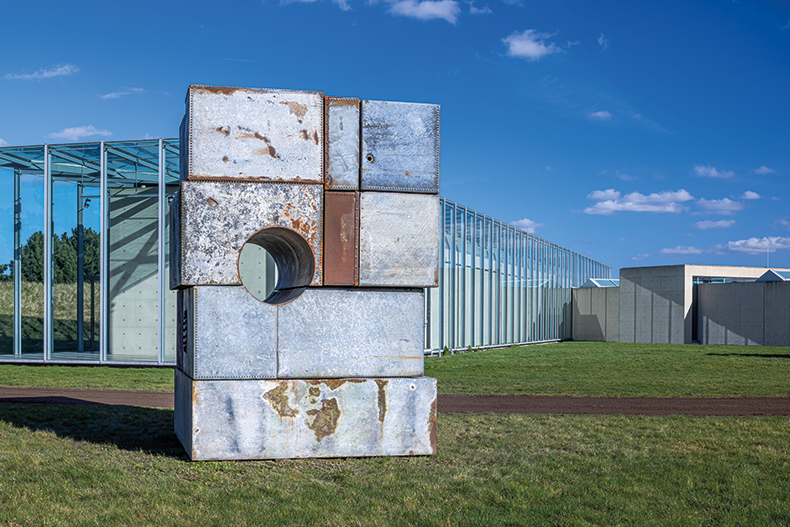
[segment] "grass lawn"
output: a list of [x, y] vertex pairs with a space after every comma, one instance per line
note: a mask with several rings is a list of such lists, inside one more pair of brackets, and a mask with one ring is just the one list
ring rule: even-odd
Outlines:
[[564, 342], [555, 344], [527, 346], [425, 358], [425, 375], [438, 378], [439, 393], [480, 394], [513, 394], [640, 397], [727, 397], [790, 396], [790, 347], [764, 347], [648, 344], [586, 342]]
[[[790, 525], [790, 421], [783, 417], [752, 417], [439, 414], [438, 454], [430, 457], [241, 462], [188, 462], [173, 430], [172, 409], [2, 403], [0, 407], [0, 525], [307, 525], [458, 526], [499, 525], [751, 525]], [[752, 348], [564, 343], [426, 359], [426, 374], [437, 376], [443, 393], [538, 393], [586, 395], [786, 395], [788, 348]], [[2, 365], [0, 385], [166, 390], [172, 386], [171, 370]]]
[[[439, 393], [488, 394], [522, 394], [598, 396], [711, 397], [754, 396], [790, 396], [790, 347], [750, 347], [580, 342], [555, 343], [425, 358], [425, 375], [438, 378]], [[125, 390], [170, 391], [173, 385], [173, 374], [170, 369], [7, 365], [0, 365], [0, 386], [27, 386]]]
[[52, 405], [0, 404], [0, 525], [315, 525], [319, 526], [354, 525], [684, 525], [786, 525], [790, 520], [790, 428], [786, 418], [756, 418], [450, 414], [439, 415], [439, 454], [430, 457], [246, 462], [187, 462], [172, 432], [172, 411], [162, 409]]

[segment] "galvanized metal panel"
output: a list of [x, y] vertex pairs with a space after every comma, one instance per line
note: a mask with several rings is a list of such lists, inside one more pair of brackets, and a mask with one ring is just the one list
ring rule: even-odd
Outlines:
[[335, 457], [428, 455], [436, 453], [436, 379], [423, 377], [408, 379], [336, 379], [320, 380], [194, 381], [178, 370], [176, 376], [177, 394], [187, 383], [191, 397], [178, 397], [193, 404], [176, 409], [176, 419], [192, 425], [189, 433], [182, 432], [179, 438], [193, 460], [222, 460]]
[[261, 379], [277, 377], [277, 307], [257, 300], [243, 287], [211, 286], [200, 286], [187, 289], [184, 296], [188, 341], [182, 370], [193, 379]]
[[324, 287], [307, 289], [298, 299], [279, 307], [278, 328], [278, 378], [327, 378], [416, 376], [423, 374], [424, 340], [424, 289], [349, 289]]
[[359, 192], [337, 192], [325, 191], [324, 196], [324, 244], [323, 248], [324, 260], [323, 270], [324, 276], [324, 285], [358, 285], [359, 279]]
[[440, 106], [431, 104], [375, 101], [364, 100], [361, 104], [362, 142], [361, 180], [360, 185], [361, 190], [376, 190], [427, 193], [439, 193]]
[[317, 92], [192, 85], [188, 90], [186, 131], [188, 138], [183, 154], [187, 156], [187, 171], [181, 174], [182, 179], [197, 180], [222, 180], [323, 182], [323, 92]]
[[170, 211], [169, 215], [170, 227], [169, 244], [170, 242], [169, 259], [169, 288], [172, 290], [178, 288], [181, 283], [181, 193], [180, 189], [174, 197], [170, 204]]
[[306, 240], [313, 254], [315, 267], [311, 285], [322, 285], [323, 189], [321, 185], [262, 183], [210, 182], [181, 182], [181, 246], [172, 248], [171, 252], [180, 253], [180, 275], [171, 287], [181, 287], [199, 285], [241, 285], [237, 266], [239, 254], [245, 242], [259, 230], [269, 227], [283, 227], [296, 232]]
[[325, 102], [326, 152], [325, 156], [326, 162], [325, 188], [339, 190], [357, 190], [359, 186], [360, 154], [360, 100], [352, 98], [326, 97]]
[[438, 285], [440, 234], [440, 212], [438, 196], [417, 194], [362, 192], [360, 204], [360, 257], [359, 286], [370, 286], [434, 287]]

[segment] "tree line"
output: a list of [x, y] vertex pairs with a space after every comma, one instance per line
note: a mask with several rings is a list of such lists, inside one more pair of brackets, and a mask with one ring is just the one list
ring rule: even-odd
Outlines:
[[[78, 274], [77, 256], [78, 240], [77, 228], [73, 228], [70, 235], [66, 233], [53, 236], [53, 279], [54, 283], [76, 283]], [[32, 234], [21, 248], [21, 268], [22, 280], [28, 282], [44, 282], [44, 236], [41, 230]], [[99, 275], [100, 238], [99, 233], [89, 227], [83, 229], [83, 255], [84, 275]], [[0, 281], [13, 281], [13, 260], [7, 264], [0, 264]]]

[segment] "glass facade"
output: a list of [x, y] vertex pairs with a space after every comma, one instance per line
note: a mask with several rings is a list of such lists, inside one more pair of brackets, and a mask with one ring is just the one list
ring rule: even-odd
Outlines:
[[[170, 365], [175, 363], [175, 293], [168, 290], [169, 262], [169, 205], [179, 185], [178, 139], [150, 140], [0, 148], [0, 219], [7, 228], [0, 229], [0, 362], [30, 362]], [[591, 277], [604, 278], [611, 275], [608, 267], [467, 208], [440, 198], [443, 211], [440, 286], [426, 291], [426, 352], [548, 341], [570, 338], [570, 290]]]
[[564, 340], [571, 338], [571, 288], [578, 287], [589, 278], [607, 278], [611, 276], [611, 268], [593, 260], [448, 200], [440, 198], [443, 215], [441, 228], [443, 241], [440, 251], [440, 287], [426, 290], [426, 353], [435, 354], [443, 351]]

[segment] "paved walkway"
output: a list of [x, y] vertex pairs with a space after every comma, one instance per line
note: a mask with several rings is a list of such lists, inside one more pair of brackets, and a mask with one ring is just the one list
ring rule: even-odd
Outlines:
[[[439, 395], [438, 412], [478, 412], [515, 413], [578, 414], [679, 415], [703, 415], [748, 416], [759, 415], [790, 416], [790, 398], [630, 398], [594, 397], [512, 396]], [[174, 404], [173, 392], [111, 391], [64, 389], [0, 387], [0, 403], [10, 402], [63, 404], [116, 405], [172, 408]]]

